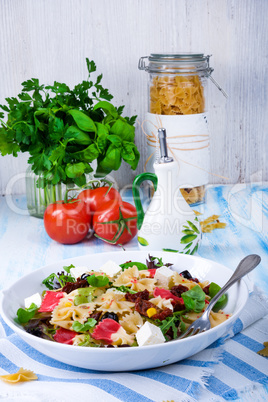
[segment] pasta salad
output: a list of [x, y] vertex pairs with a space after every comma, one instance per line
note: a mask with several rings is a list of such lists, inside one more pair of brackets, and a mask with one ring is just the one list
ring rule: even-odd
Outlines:
[[[172, 264], [164, 263], [161, 258], [149, 256], [145, 263], [132, 261], [125, 262], [120, 265], [112, 261], [108, 261], [97, 270], [86, 267], [63, 266], [63, 271], [49, 275], [42, 283], [48, 288], [41, 294], [36, 293], [25, 299], [25, 308], [18, 308], [16, 322], [21, 324], [28, 333], [52, 341], [71, 345], [89, 347], [120, 347], [143, 346], [162, 343], [175, 339], [183, 333], [191, 323], [201, 316], [210, 300], [220, 290], [220, 286], [213, 282], [206, 281], [202, 282], [195, 278], [186, 270], [179, 273], [172, 269]], [[212, 329], [230, 317], [222, 310], [227, 302], [227, 295], [223, 295], [214, 307], [210, 315]]]

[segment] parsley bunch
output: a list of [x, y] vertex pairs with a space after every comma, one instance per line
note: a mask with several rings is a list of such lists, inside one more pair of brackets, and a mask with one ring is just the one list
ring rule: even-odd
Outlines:
[[[124, 106], [116, 107], [109, 102], [113, 97], [101, 84], [102, 74], [97, 76], [95, 83], [90, 79], [90, 74], [96, 71], [95, 63], [86, 59], [89, 78], [71, 89], [64, 83], [55, 82], [51, 85], [47, 86], [40, 84], [38, 79], [33, 78], [22, 83], [22, 92], [16, 97], [6, 98], [7, 105], [0, 105], [3, 112], [0, 112], [0, 152], [4, 157], [7, 153], [17, 157], [18, 152], [28, 152], [30, 156], [27, 162], [32, 165], [32, 169], [38, 176], [41, 172], [43, 179], [38, 185], [43, 188], [48, 184], [56, 184], [60, 182], [67, 184], [72, 183], [82, 187], [86, 181], [85, 175], [93, 171], [91, 163], [97, 159], [97, 176], [104, 176], [115, 170], [119, 169], [122, 159], [129, 164], [132, 169], [136, 169], [139, 159], [139, 153], [134, 143], [135, 131], [134, 125], [136, 116], [130, 118], [121, 116]], [[7, 122], [3, 121], [5, 113], [7, 113]]]

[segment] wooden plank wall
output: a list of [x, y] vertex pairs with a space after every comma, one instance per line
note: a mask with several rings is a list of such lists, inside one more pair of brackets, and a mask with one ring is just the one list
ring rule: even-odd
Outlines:
[[[229, 95], [227, 102], [213, 84], [209, 84], [209, 101], [211, 144], [211, 172], [228, 177], [227, 181], [211, 174], [211, 183], [235, 183], [256, 180], [263, 181], [268, 179], [268, 169], [266, 161], [268, 130], [267, 64], [268, 58], [268, 0], [67, 0], [0, 0], [0, 103], [4, 103], [4, 98], [17, 95], [22, 81], [35, 76], [48, 85], [56, 79], [72, 86], [86, 78], [86, 57], [95, 60], [99, 73], [103, 73], [103, 84], [111, 90], [116, 105], [126, 104], [125, 115], [137, 114], [139, 122], [143, 120], [147, 105], [147, 74], [137, 69], [139, 57], [154, 52], [198, 51], [213, 55], [211, 63], [215, 70], [213, 76], [223, 87]], [[20, 155], [17, 159], [10, 156], [0, 157], [0, 192], [5, 195], [7, 185], [13, 178], [12, 193], [23, 193], [25, 189], [24, 181], [21, 177], [27, 166], [27, 155]], [[113, 175], [121, 187], [131, 183], [136, 174], [142, 172], [146, 153], [145, 138], [137, 124], [136, 141], [141, 153], [141, 161], [135, 173], [125, 166]]]

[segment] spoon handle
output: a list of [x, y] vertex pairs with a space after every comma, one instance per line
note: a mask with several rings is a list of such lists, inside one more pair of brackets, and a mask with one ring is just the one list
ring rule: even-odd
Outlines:
[[260, 262], [261, 260], [260, 256], [254, 254], [246, 256], [244, 259], [241, 260], [233, 274], [227, 282], [221, 289], [211, 300], [209, 304], [208, 309], [210, 311], [223, 294], [237, 281], [253, 270]]

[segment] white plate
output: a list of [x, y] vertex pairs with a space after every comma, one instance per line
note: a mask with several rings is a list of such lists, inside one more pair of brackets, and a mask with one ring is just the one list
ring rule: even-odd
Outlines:
[[[248, 296], [248, 288], [243, 280], [231, 287], [228, 292], [228, 303], [224, 310], [227, 314], [233, 314], [227, 321], [208, 331], [195, 336], [184, 339], [151, 346], [122, 348], [95, 348], [66, 345], [42, 339], [27, 333], [19, 325], [14, 322], [18, 308], [24, 306], [24, 299], [37, 292], [41, 293], [46, 288], [40, 282], [52, 272], [60, 272], [64, 265], [86, 266], [95, 270], [110, 259], [120, 264], [130, 260], [144, 262], [148, 255], [148, 251], [121, 251], [109, 253], [94, 254], [62, 260], [37, 270], [20, 279], [8, 289], [4, 290], [0, 305], [4, 321], [26, 342], [34, 348], [46, 355], [65, 363], [82, 368], [109, 371], [126, 371], [152, 368], [173, 363], [191, 356], [204, 349], [229, 331], [245, 306]], [[206, 279], [215, 282], [221, 286], [225, 284], [234, 271], [216, 262], [199, 257], [167, 252], [151, 251], [151, 255], [163, 258], [163, 262], [170, 262], [174, 264], [172, 268], [180, 272], [186, 269], [195, 277], [202, 281]]]

